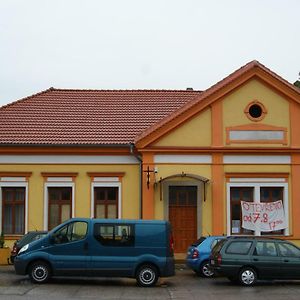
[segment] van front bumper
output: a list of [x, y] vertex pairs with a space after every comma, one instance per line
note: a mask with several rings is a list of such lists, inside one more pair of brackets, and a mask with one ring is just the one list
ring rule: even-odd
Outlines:
[[24, 275], [26, 274], [27, 264], [28, 264], [27, 261], [23, 260], [20, 256], [16, 256], [14, 260], [14, 266], [16, 274], [20, 275]]

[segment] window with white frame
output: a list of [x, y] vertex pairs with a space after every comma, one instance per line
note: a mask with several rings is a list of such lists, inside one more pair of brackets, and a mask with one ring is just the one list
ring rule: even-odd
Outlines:
[[31, 173], [24, 173], [24, 177], [18, 173], [18, 176], [11, 172], [6, 172], [4, 176], [0, 176], [0, 230], [6, 235], [22, 235], [27, 232], [28, 214], [28, 179]]
[[108, 177], [92, 176], [91, 189], [92, 193], [91, 194], [91, 218], [107, 218], [114, 219], [121, 218], [121, 183], [119, 177]]
[[45, 183], [44, 188], [44, 230], [50, 230], [56, 226], [69, 219], [75, 216], [75, 192], [74, 194], [75, 186], [74, 179], [71, 177], [54, 177], [48, 176]]
[[[282, 200], [283, 208], [285, 213], [286, 223], [288, 225], [288, 186], [284, 179], [273, 179], [274, 182], [254, 182], [255, 179], [250, 179], [251, 182], [242, 182], [246, 180], [235, 178], [230, 180], [231, 182], [227, 184], [227, 217], [228, 215], [227, 224], [228, 229], [227, 231], [228, 235], [288, 235], [288, 227], [283, 230], [264, 231], [256, 230], [248, 230], [242, 227], [242, 214], [241, 201], [249, 202], [253, 204], [262, 203], [270, 204], [278, 200]], [[266, 179], [256, 179], [263, 181], [269, 181]]]
[[25, 187], [3, 187], [2, 190], [2, 232], [5, 234], [14, 234], [21, 235], [25, 233]]

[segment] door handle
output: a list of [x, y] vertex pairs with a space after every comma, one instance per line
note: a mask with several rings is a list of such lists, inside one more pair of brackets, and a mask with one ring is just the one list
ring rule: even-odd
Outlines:
[[289, 260], [285, 259], [284, 262], [289, 262]]
[[259, 261], [260, 260], [256, 258], [252, 259], [255, 261]]

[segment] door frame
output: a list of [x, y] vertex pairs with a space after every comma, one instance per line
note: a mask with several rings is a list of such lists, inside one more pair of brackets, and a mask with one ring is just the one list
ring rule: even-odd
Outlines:
[[197, 238], [201, 236], [202, 234], [202, 201], [203, 195], [202, 191], [203, 187], [203, 183], [196, 181], [191, 180], [185, 181], [182, 180], [178, 181], [165, 181], [163, 184], [163, 191], [164, 211], [164, 219], [169, 221], [169, 187], [172, 186], [196, 186], [197, 188]]

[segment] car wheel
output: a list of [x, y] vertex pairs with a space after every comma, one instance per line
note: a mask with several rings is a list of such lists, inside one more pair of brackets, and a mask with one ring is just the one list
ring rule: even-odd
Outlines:
[[257, 279], [257, 275], [255, 270], [253, 268], [249, 267], [246, 267], [242, 269], [239, 274], [239, 281], [242, 285], [247, 286], [251, 286], [255, 284]]
[[138, 270], [136, 274], [136, 278], [137, 282], [140, 286], [147, 287], [154, 286], [156, 283], [158, 279], [158, 272], [155, 266], [149, 265], [142, 265]]
[[49, 266], [46, 262], [41, 261], [37, 261], [37, 262], [32, 263], [29, 269], [29, 276], [32, 282], [37, 283], [44, 283], [48, 281], [51, 276], [51, 270]]
[[214, 276], [214, 273], [210, 266], [209, 261], [204, 261], [200, 266], [200, 273], [199, 271], [200, 276], [204, 277], [209, 278]]

